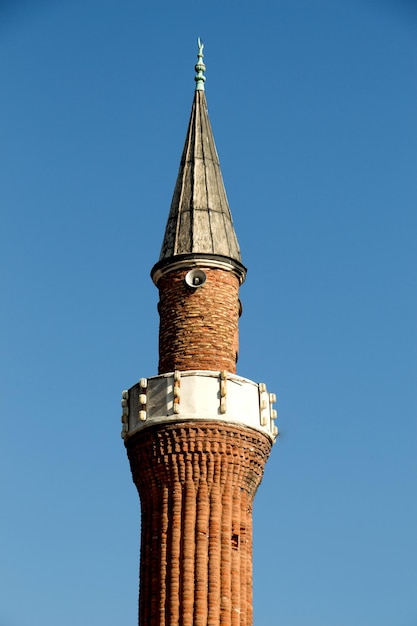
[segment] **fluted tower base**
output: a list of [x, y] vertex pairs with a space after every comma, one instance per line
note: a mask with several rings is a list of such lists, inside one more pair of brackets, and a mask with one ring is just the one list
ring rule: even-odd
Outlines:
[[207, 422], [198, 420], [146, 428], [125, 441], [134, 481], [140, 495], [142, 520], [141, 539], [139, 626], [252, 626], [252, 505], [272, 444], [268, 437], [252, 429], [219, 422]]

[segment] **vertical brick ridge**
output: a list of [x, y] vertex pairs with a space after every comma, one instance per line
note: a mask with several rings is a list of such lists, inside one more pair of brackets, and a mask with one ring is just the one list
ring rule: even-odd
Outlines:
[[209, 502], [209, 491], [207, 481], [203, 480], [199, 484], [197, 495], [196, 539], [195, 562], [195, 593], [194, 616], [194, 626], [207, 626], [208, 604], [208, 599], [207, 595], [208, 585], [208, 573], [209, 545], [209, 508], [206, 503]]
[[248, 535], [248, 517], [251, 517], [252, 512], [247, 503], [246, 492], [241, 492], [240, 513], [241, 520], [240, 529], [240, 598], [241, 618], [240, 622], [241, 626], [246, 626], [252, 622], [248, 622], [247, 613], [248, 600], [247, 593], [247, 584], [248, 570], [251, 570], [252, 566], [252, 562], [248, 557], [248, 543], [252, 540]]
[[231, 606], [232, 602], [231, 593], [231, 585], [232, 565], [231, 561], [232, 543], [232, 508], [233, 486], [232, 476], [228, 464], [224, 469], [223, 475], [226, 479], [222, 494], [222, 509], [221, 532], [221, 565], [220, 569], [221, 591], [220, 620], [220, 625], [231, 625]]
[[270, 452], [271, 442], [263, 434], [248, 428], [226, 424], [201, 421], [150, 427], [129, 438], [126, 443], [134, 481], [140, 494], [142, 514], [139, 619], [140, 626], [252, 626], [252, 501], [262, 477], [264, 466]]
[[220, 582], [220, 565], [221, 543], [221, 511], [220, 469], [220, 458], [217, 454], [216, 458], [212, 458], [211, 462], [212, 478], [210, 493], [209, 508], [209, 536], [208, 589], [208, 626], [218, 626], [220, 622], [220, 607], [221, 603]]
[[252, 599], [253, 579], [252, 558], [253, 554], [252, 529], [252, 503], [247, 503], [247, 531], [246, 535], [247, 539], [246, 546], [246, 574], [245, 578], [246, 594], [246, 622], [249, 626], [253, 621], [253, 608]]
[[182, 522], [182, 537], [181, 580], [181, 614], [183, 617], [182, 626], [193, 626], [194, 609], [195, 563], [195, 545], [196, 517], [196, 490], [193, 478], [193, 470], [192, 465], [188, 462], [185, 469], [186, 474], [186, 478], [183, 489], [184, 510]]
[[225, 370], [235, 374], [238, 349], [239, 279], [232, 271], [201, 267], [207, 278], [205, 284], [197, 289], [191, 289], [184, 283], [187, 269], [173, 270], [162, 276], [158, 283], [160, 298], [158, 309], [160, 316], [159, 341], [159, 374], [177, 370]]
[[[240, 548], [241, 524], [241, 489], [234, 489], [232, 501], [232, 515], [231, 570], [231, 591], [232, 607], [231, 622], [232, 626], [241, 626], [242, 611], [241, 604], [241, 595], [240, 591], [241, 581], [241, 570], [240, 566], [241, 556], [239, 552]], [[235, 476], [233, 481], [236, 485], [239, 477]], [[234, 466], [234, 471], [236, 475], [236, 466]]]
[[[170, 531], [169, 536], [168, 550], [165, 575], [167, 576], [168, 600], [168, 617], [167, 622], [168, 626], [174, 626], [179, 622], [180, 584], [180, 560], [181, 538], [182, 498], [182, 487], [181, 478], [175, 463], [172, 463], [172, 481], [170, 485], [171, 493], [171, 509], [168, 522]], [[149, 624], [153, 624], [152, 615]]]
[[168, 552], [168, 541], [169, 517], [170, 513], [169, 508], [170, 497], [168, 485], [161, 485], [162, 496], [161, 501], [160, 546], [159, 576], [159, 589], [160, 591], [158, 613], [159, 611], [159, 623], [161, 626], [165, 626], [166, 622], [166, 611], [167, 583], [165, 573], [167, 560], [170, 556]]

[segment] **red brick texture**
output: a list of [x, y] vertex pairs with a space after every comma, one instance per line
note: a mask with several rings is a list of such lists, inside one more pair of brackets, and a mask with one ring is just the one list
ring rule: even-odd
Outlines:
[[250, 626], [252, 622], [252, 504], [272, 443], [262, 434], [247, 428], [218, 423], [198, 421], [150, 427], [132, 436], [126, 442], [133, 478], [140, 494], [142, 517], [139, 611], [139, 626]]
[[225, 370], [232, 373], [236, 373], [236, 362], [238, 349], [239, 281], [236, 275], [231, 271], [201, 267], [207, 277], [205, 284], [197, 289], [190, 289], [184, 282], [188, 269], [174, 270], [162, 276], [158, 283], [160, 298], [158, 308], [160, 316], [159, 347], [159, 374], [170, 372], [176, 370]]

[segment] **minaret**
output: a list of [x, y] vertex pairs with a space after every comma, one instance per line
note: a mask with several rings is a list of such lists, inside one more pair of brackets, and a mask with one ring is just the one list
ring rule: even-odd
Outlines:
[[275, 425], [274, 394], [269, 394], [264, 386], [235, 374], [238, 350], [239, 288], [246, 275], [234, 229], [208, 115], [204, 87], [203, 46], [199, 39], [195, 95], [183, 152], [159, 260], [150, 273], [159, 291], [158, 309], [160, 318], [158, 375], [142, 379], [122, 396], [122, 433], [141, 504], [141, 532], [139, 626], [250, 626], [252, 622], [252, 508], [254, 495], [262, 478], [264, 467], [277, 433]]

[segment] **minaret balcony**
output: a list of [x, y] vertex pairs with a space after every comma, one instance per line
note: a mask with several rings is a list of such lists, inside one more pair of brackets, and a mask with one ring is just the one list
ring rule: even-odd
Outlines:
[[185, 421], [213, 421], [229, 423], [248, 427], [264, 433], [273, 443], [278, 433], [275, 423], [277, 413], [273, 406], [276, 400], [275, 394], [268, 392], [265, 383], [256, 383], [248, 379], [223, 371], [196, 370], [194, 371], [177, 371], [148, 378], [143, 378], [135, 385], [128, 390], [122, 392], [122, 438], [126, 439], [141, 430], [152, 426]]

